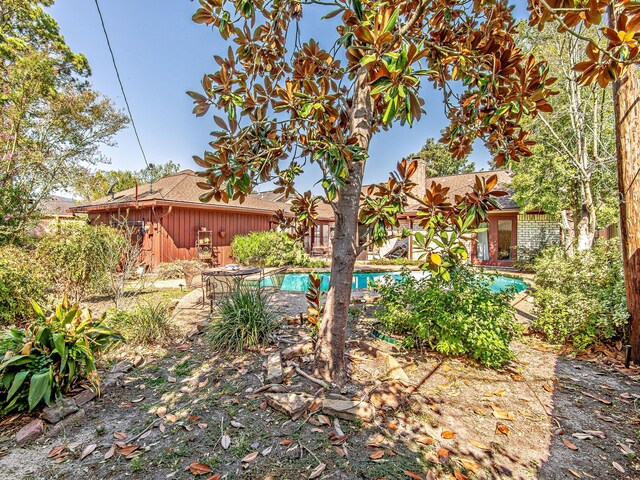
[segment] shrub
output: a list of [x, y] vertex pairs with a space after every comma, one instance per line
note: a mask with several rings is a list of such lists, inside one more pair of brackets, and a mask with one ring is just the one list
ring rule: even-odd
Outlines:
[[250, 232], [246, 235], [235, 235], [231, 243], [231, 253], [238, 263], [245, 265], [255, 265], [263, 267], [295, 266], [308, 267], [315, 267], [320, 263], [324, 266], [324, 262], [313, 261], [304, 250], [300, 242], [290, 238], [285, 232], [273, 231]]
[[118, 252], [122, 250], [126, 239], [113, 228], [106, 226], [90, 226], [85, 223], [75, 223], [62, 224], [58, 232], [44, 236], [37, 245], [37, 256], [44, 269], [47, 282], [52, 288], [56, 294], [68, 293], [75, 302], [79, 301], [89, 294], [96, 293], [107, 290], [110, 283], [110, 273], [118, 270], [121, 260], [120, 255], [111, 255], [107, 258], [98, 252]]
[[208, 330], [208, 337], [214, 347], [232, 351], [241, 351], [248, 348], [266, 344], [272, 332], [277, 329], [276, 314], [270, 305], [267, 296], [261, 289], [254, 287], [242, 287], [222, 297], [217, 303], [217, 309]]
[[577, 349], [582, 349], [598, 341], [624, 337], [628, 317], [622, 259], [618, 238], [607, 241], [598, 240], [590, 251], [578, 252], [572, 257], [565, 256], [561, 247], [549, 247], [534, 262], [536, 288], [534, 292], [536, 318], [533, 323], [533, 328], [544, 334], [550, 342], [572, 342]]
[[38, 262], [34, 262], [32, 252], [14, 246], [8, 245], [0, 248], [0, 325], [9, 325], [24, 322], [32, 316], [33, 310], [30, 299], [41, 303], [45, 297], [44, 293], [45, 287], [44, 280]]
[[92, 318], [89, 310], [81, 310], [77, 305], [69, 306], [66, 296], [52, 315], [47, 318], [37, 302], [33, 304], [36, 315], [36, 320], [23, 329], [9, 329], [4, 332], [0, 345], [0, 357], [3, 359], [0, 364], [0, 413], [5, 414], [14, 410], [32, 410], [43, 402], [48, 405], [55, 398], [69, 391], [78, 380], [88, 379], [97, 390], [100, 381], [95, 364], [96, 356], [124, 339], [104, 324], [104, 316], [97, 320]]
[[499, 367], [514, 356], [508, 346], [521, 330], [514, 317], [514, 310], [510, 303], [513, 292], [495, 293], [489, 289], [491, 282], [488, 277], [476, 275], [464, 268], [460, 268], [452, 276], [451, 280], [447, 281], [438, 276], [417, 279], [405, 271], [397, 282], [380, 282], [377, 287], [381, 297], [376, 315], [388, 333], [403, 335], [405, 347], [427, 346], [447, 355], [457, 355], [464, 354], [488, 366]]
[[158, 278], [163, 280], [172, 279], [184, 278], [186, 287], [190, 288], [194, 277], [202, 271], [207, 265], [197, 260], [176, 260], [174, 261], [160, 264], [158, 268]]
[[152, 303], [148, 301], [142, 301], [131, 310], [125, 310], [116, 308], [109, 311], [107, 315], [108, 323], [123, 334], [127, 342], [136, 345], [149, 345], [162, 344], [169, 340], [171, 332], [171, 314], [168, 302]]

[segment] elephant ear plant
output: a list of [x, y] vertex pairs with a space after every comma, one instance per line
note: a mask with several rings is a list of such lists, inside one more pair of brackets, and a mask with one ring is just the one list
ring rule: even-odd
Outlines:
[[88, 380], [94, 388], [98, 389], [100, 381], [95, 364], [96, 356], [124, 340], [120, 335], [104, 325], [104, 315], [98, 319], [93, 319], [88, 309], [82, 309], [77, 305], [69, 305], [66, 294], [61, 302], [55, 309], [54, 313], [47, 317], [39, 305], [33, 301], [36, 319], [23, 329], [7, 329], [0, 341], [0, 414], [5, 414], [14, 410], [32, 410], [43, 403], [49, 405], [51, 400], [69, 391], [72, 386], [80, 380]]

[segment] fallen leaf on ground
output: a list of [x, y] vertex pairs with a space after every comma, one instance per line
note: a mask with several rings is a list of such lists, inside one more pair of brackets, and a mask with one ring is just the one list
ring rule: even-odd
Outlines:
[[606, 436], [603, 431], [589, 430], [583, 430], [584, 433], [595, 436], [599, 438], [604, 439], [606, 438]]
[[113, 437], [114, 435], [114, 438], [122, 439], [126, 439], [128, 435], [124, 432], [116, 431], [118, 432], [114, 432]]
[[146, 438], [151, 435], [152, 431], [153, 430], [149, 430], [141, 434], [139, 438], [142, 439]]
[[327, 426], [331, 426], [332, 424], [330, 418], [325, 415], [318, 415], [318, 419], [321, 424], [325, 424]]
[[138, 446], [132, 445], [119, 449], [117, 452], [117, 453], [122, 455], [127, 456], [134, 452], [135, 451], [140, 447]]
[[259, 454], [259, 452], [252, 452], [244, 457], [241, 461], [242, 463], [246, 463], [247, 464], [252, 462], [255, 461]]
[[441, 433], [442, 438], [447, 439], [452, 439], [454, 438], [456, 434], [453, 432], [449, 431], [445, 431]]
[[177, 378], [172, 376], [168, 376], [167, 381], [170, 383], [176, 383], [177, 379]]
[[202, 463], [196, 462], [194, 462], [189, 465], [188, 465], [187, 469], [194, 475], [204, 475], [212, 472], [211, 468], [207, 465]]
[[369, 457], [374, 460], [382, 458], [384, 455], [384, 450], [377, 450], [372, 453], [371, 453]]
[[197, 426], [201, 429], [206, 429], [208, 426], [208, 424], [204, 423], [198, 423]]
[[326, 464], [324, 463], [320, 463], [311, 473], [309, 477], [308, 476], [309, 480], [315, 479], [319, 477], [326, 468]]
[[104, 459], [108, 459], [112, 457], [115, 453], [115, 448], [116, 448], [113, 444], [106, 453], [105, 452]]
[[161, 418], [165, 416], [167, 411], [167, 408], [163, 406], [161, 407], [159, 407], [156, 411], [156, 415]]
[[487, 396], [504, 396], [505, 392], [506, 394], [506, 389], [501, 389], [490, 392], [485, 392], [484, 395]]
[[498, 407], [494, 405], [492, 405], [493, 413], [494, 417], [499, 418], [497, 419], [505, 420], [514, 421], [515, 417], [513, 413], [506, 410], [501, 409]]
[[621, 473], [625, 473], [625, 469], [617, 462], [613, 461], [615, 462], [612, 462], [613, 467]]
[[274, 447], [270, 446], [262, 450], [261, 454], [264, 456], [266, 456], [270, 454], [273, 448]]
[[395, 431], [396, 430], [399, 428], [397, 424], [391, 421], [388, 421], [387, 424], [387, 426], [391, 429]]
[[346, 454], [343, 448], [336, 446], [334, 448], [336, 452], [339, 456], [344, 457], [346, 456]]
[[228, 435], [224, 434], [221, 438], [221, 444], [222, 448], [226, 450], [227, 449], [229, 448], [231, 442], [231, 438]]
[[220, 480], [222, 478], [221, 474], [214, 474], [204, 479], [207, 480]]
[[442, 448], [438, 450], [437, 455], [438, 459], [440, 462], [441, 463], [445, 463], [448, 461], [449, 455], [449, 451], [443, 448]]
[[595, 438], [591, 435], [583, 432], [575, 432], [577, 433], [573, 433], [572, 436], [581, 440], [587, 440]]
[[635, 455], [635, 452], [627, 445], [622, 443], [618, 443], [618, 445], [623, 453], [626, 455]]
[[470, 480], [470, 478], [457, 470], [454, 469], [454, 475], [457, 480]]
[[577, 478], [581, 479], [582, 478], [580, 474], [574, 470], [567, 468], [567, 471], [572, 475]]
[[417, 439], [415, 440], [419, 443], [426, 445], [430, 445], [434, 443], [435, 441], [436, 440], [431, 437], [425, 436]]
[[477, 408], [474, 408], [474, 412], [478, 415], [484, 416], [487, 412], [487, 410], [483, 408], [479, 407], [475, 407]]
[[553, 392], [553, 388], [549, 385], [545, 384], [544, 386], [543, 384], [543, 387], [546, 391], [551, 392]]
[[173, 414], [167, 414], [165, 418], [167, 418], [165, 419], [171, 423], [174, 423], [178, 421], [179, 419], [180, 418]]
[[473, 440], [470, 440], [470, 444], [477, 448], [481, 449], [482, 450], [490, 450], [490, 447], [487, 445], [481, 442]]
[[378, 435], [371, 441], [367, 443], [367, 446], [379, 446], [384, 440], [384, 436], [382, 435]]
[[407, 470], [406, 469], [403, 473], [407, 476], [415, 480], [424, 480], [424, 476], [423, 478], [420, 474]]
[[66, 448], [66, 445], [57, 445], [59, 446], [54, 446], [50, 451], [47, 456], [48, 458], [52, 458], [58, 455], [63, 452]]
[[480, 464], [477, 462], [473, 460], [469, 459], [462, 459], [461, 462], [462, 466], [467, 470], [475, 474], [476, 473], [482, 468]]
[[241, 423], [237, 421], [234, 420], [230, 422], [231, 426], [235, 428], [245, 428], [245, 426]]
[[508, 436], [510, 435], [510, 430], [507, 426], [500, 422], [497, 422], [496, 427], [496, 433], [500, 433], [505, 435]]
[[569, 449], [574, 450], [578, 450], [578, 447], [568, 440], [564, 438], [563, 437], [562, 441], [566, 447], [567, 446]]
[[80, 460], [82, 460], [94, 452], [97, 446], [96, 444], [91, 444], [86, 447], [83, 450], [80, 457]]
[[139, 403], [143, 401], [145, 397], [143, 396], [141, 396], [131, 400], [132, 403]]
[[163, 434], [165, 431], [166, 427], [164, 423], [162, 423], [159, 425], [159, 429]]
[[285, 446], [289, 445], [293, 443], [293, 441], [289, 439], [287, 439], [280, 441], [279, 444]]

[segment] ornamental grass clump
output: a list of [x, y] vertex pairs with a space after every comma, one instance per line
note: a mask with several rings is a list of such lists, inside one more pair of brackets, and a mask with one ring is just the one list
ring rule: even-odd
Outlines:
[[214, 347], [230, 351], [241, 351], [267, 343], [271, 334], [277, 329], [277, 314], [269, 303], [268, 295], [260, 288], [244, 286], [222, 297], [217, 303], [217, 307], [208, 330], [208, 338]]
[[37, 303], [32, 303], [37, 318], [22, 329], [13, 328], [5, 330], [0, 341], [0, 416], [16, 410], [32, 410], [44, 403], [49, 405], [53, 399], [61, 396], [82, 380], [88, 380], [95, 389], [99, 389], [100, 380], [96, 366], [96, 357], [124, 340], [119, 334], [105, 325], [104, 316], [94, 319], [88, 309], [81, 310], [78, 305], [69, 305], [66, 294], [62, 302], [57, 306], [54, 313], [47, 317]]
[[142, 301], [135, 306], [132, 310], [116, 309], [111, 310], [108, 314], [108, 322], [122, 333], [129, 344], [136, 345], [161, 345], [167, 342], [170, 338], [172, 329], [171, 320], [171, 310], [167, 302], [153, 303], [149, 301]]
[[519, 336], [522, 327], [515, 320], [514, 309], [511, 305], [514, 291], [493, 292], [490, 288], [491, 282], [489, 277], [476, 274], [460, 266], [447, 281], [440, 276], [417, 279], [404, 270], [401, 277], [397, 282], [381, 282], [377, 287], [381, 297], [376, 317], [381, 321], [381, 327], [388, 333], [401, 336], [405, 346], [410, 348], [427, 347], [446, 355], [465, 355], [487, 366], [499, 368], [515, 356], [509, 347], [511, 341]]

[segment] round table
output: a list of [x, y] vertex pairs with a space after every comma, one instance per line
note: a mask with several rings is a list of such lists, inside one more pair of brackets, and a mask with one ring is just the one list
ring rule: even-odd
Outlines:
[[258, 267], [239, 267], [235, 269], [220, 267], [204, 269], [201, 273], [206, 295], [210, 299], [212, 308], [215, 297], [237, 289], [247, 277], [262, 273], [262, 269]]

